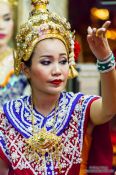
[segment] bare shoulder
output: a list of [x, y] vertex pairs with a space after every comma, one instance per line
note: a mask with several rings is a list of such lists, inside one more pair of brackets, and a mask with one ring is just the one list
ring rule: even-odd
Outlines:
[[92, 102], [90, 109], [90, 118], [93, 124], [95, 125], [102, 124], [101, 117], [102, 103], [102, 98], [100, 98]]

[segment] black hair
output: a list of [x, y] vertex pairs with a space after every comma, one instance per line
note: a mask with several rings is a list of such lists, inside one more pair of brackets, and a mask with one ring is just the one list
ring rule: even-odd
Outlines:
[[29, 60], [27, 61], [23, 61], [25, 60], [21, 61], [29, 68], [31, 67], [32, 63], [32, 59], [34, 52], [32, 52], [32, 53]]
[[[22, 60], [24, 61], [22, 61], [25, 65], [26, 67], [31, 68], [32, 62], [33, 53], [32, 53], [29, 60], [27, 61]], [[31, 85], [30, 79], [27, 78], [28, 83]]]

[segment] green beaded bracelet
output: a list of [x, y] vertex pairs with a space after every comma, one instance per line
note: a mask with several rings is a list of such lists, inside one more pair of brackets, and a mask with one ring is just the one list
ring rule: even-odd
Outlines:
[[99, 71], [99, 72], [103, 73], [108, 72], [115, 68], [115, 58], [113, 54], [113, 52], [108, 58], [107, 60], [103, 61], [97, 60], [97, 67]]

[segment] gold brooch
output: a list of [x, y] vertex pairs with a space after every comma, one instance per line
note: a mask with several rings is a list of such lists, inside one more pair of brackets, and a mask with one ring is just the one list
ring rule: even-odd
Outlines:
[[49, 132], [45, 129], [47, 128], [42, 128], [40, 132], [36, 133], [31, 137], [28, 139], [26, 139], [26, 142], [30, 148], [31, 149], [37, 153], [43, 156], [44, 156], [46, 152], [50, 153], [51, 152], [55, 152], [56, 148], [58, 151], [60, 147], [59, 148], [61, 141], [61, 137], [54, 134], [55, 133]]
[[27, 154], [30, 155], [31, 152], [32, 157], [35, 161], [39, 162], [40, 158], [42, 160], [44, 160], [46, 153], [50, 154], [51, 153], [52, 158], [53, 162], [56, 161], [58, 162], [58, 166], [60, 170], [61, 169], [60, 164], [60, 156], [63, 146], [62, 142], [61, 144], [62, 139], [61, 137], [54, 134], [55, 133], [49, 132], [45, 129], [47, 128], [42, 128], [40, 132], [33, 134], [33, 136], [28, 139], [25, 139], [26, 145]]

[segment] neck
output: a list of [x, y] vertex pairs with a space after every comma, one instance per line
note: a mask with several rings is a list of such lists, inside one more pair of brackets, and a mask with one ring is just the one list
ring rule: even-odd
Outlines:
[[39, 95], [41, 94], [35, 95], [34, 92], [32, 92], [32, 102], [35, 108], [41, 113], [45, 116], [47, 116], [53, 109], [56, 105], [59, 99], [60, 95], [61, 94], [50, 95], [52, 94], [43, 94]]

